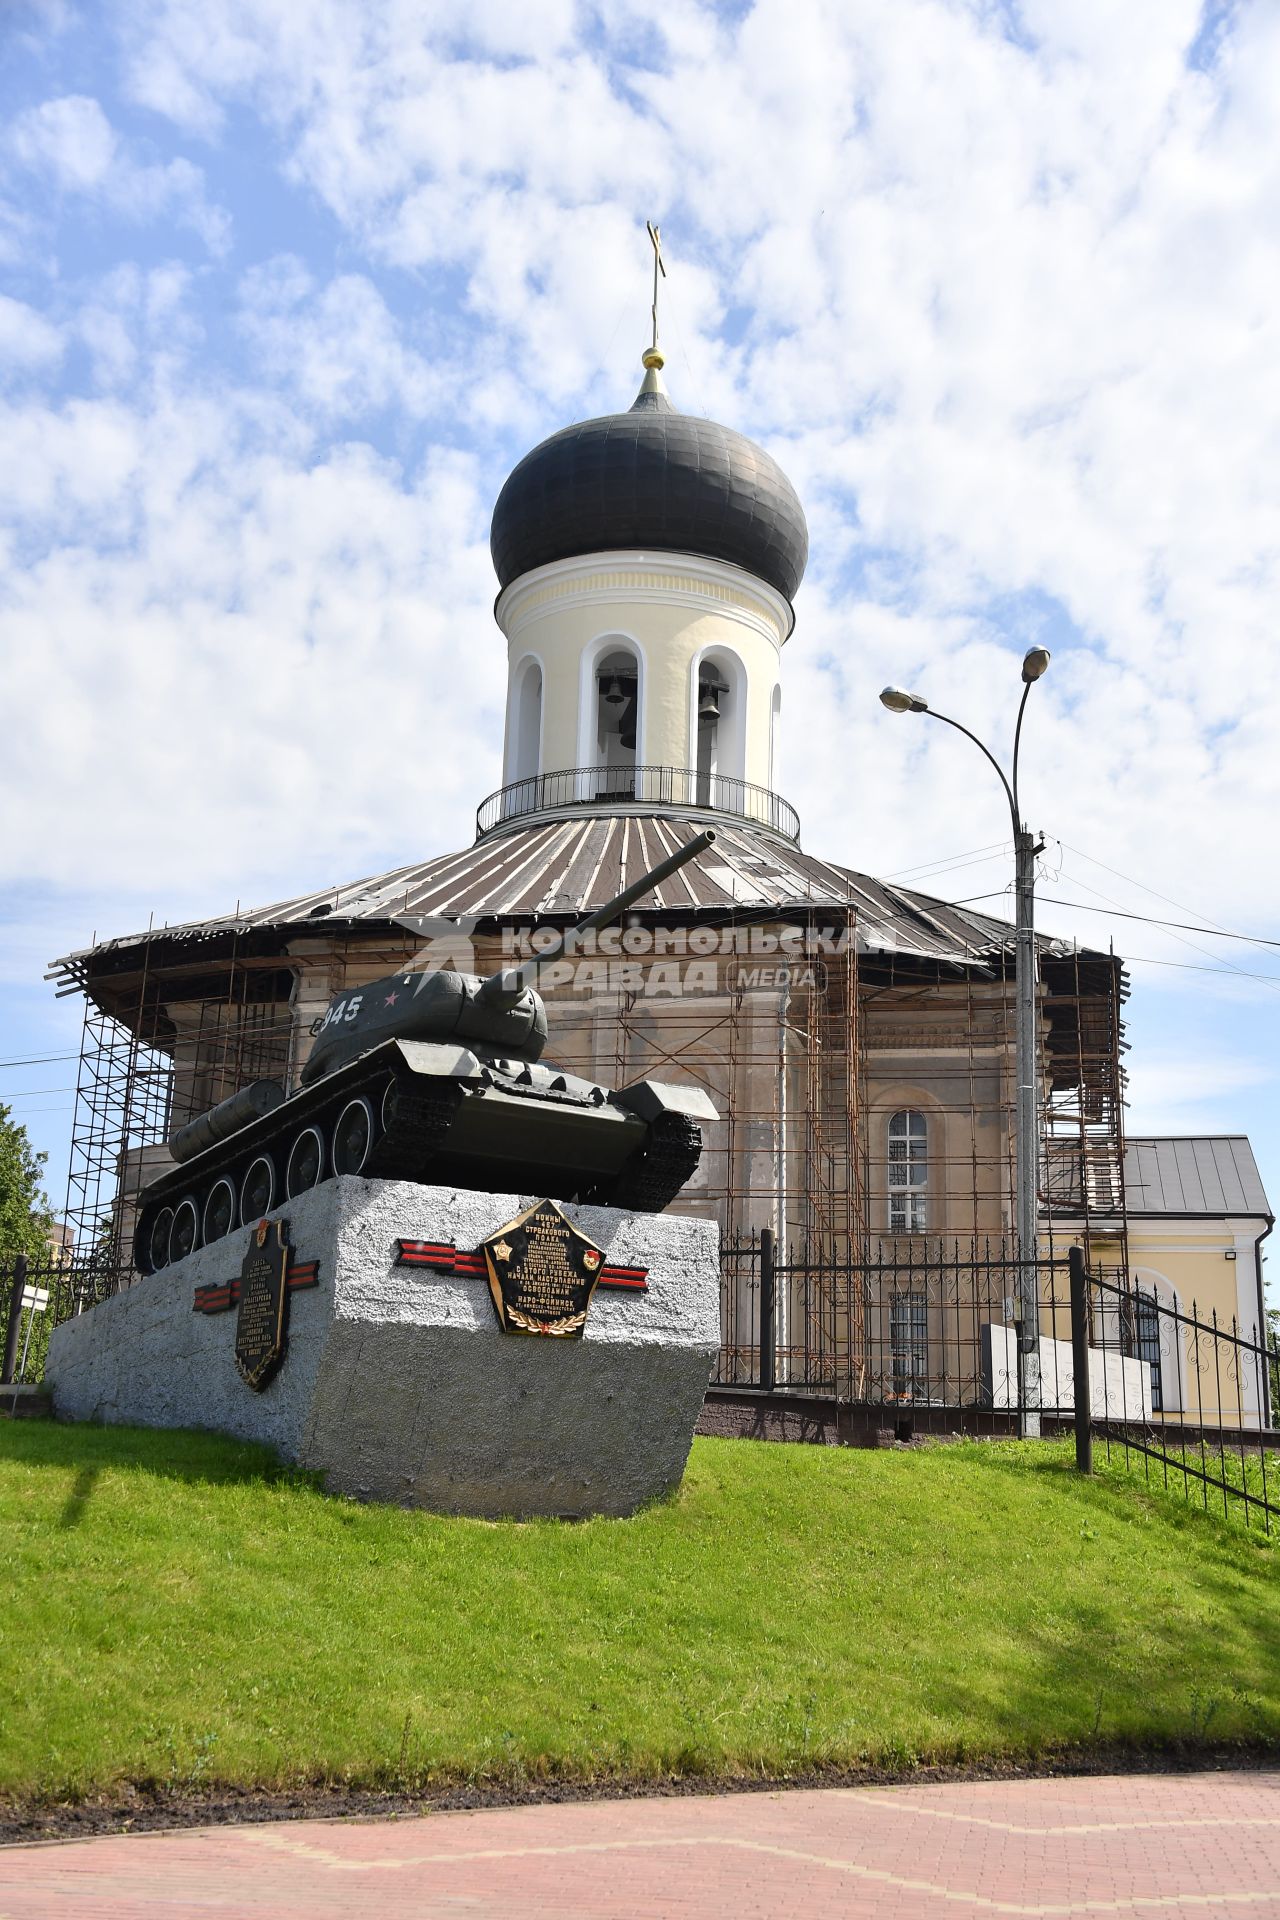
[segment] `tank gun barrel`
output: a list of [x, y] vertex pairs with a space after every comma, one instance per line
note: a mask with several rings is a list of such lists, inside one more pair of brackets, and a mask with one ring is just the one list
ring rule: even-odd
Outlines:
[[570, 929], [550, 948], [513, 968], [501, 970], [482, 982], [478, 998], [498, 1005], [514, 1003], [525, 987], [536, 980], [538, 969], [571, 953], [584, 935], [611, 925], [637, 899], [660, 884], [715, 842], [716, 836], [714, 829], [706, 829], [680, 847], [672, 854]]

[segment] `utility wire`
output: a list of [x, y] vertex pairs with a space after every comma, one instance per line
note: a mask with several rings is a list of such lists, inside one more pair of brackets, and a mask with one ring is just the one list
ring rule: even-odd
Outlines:
[[[1214, 926], [1205, 926], [1176, 922], [1113, 907], [1104, 907], [1051, 895], [1040, 894], [1040, 898], [1044, 905], [1056, 905], [1108, 916], [1125, 918], [1174, 930], [1178, 929], [1214, 937], [1219, 937], [1272, 949], [1280, 949], [1280, 940], [1234, 932]], [[954, 905], [963, 905], [975, 901], [999, 897], [994, 894], [985, 894], [950, 903]], [[1009, 892], [1007, 887], [1000, 892]]]
[[883, 880], [892, 880], [954, 864], [966, 863], [978, 856], [992, 855], [1006, 849], [1010, 843], [1004, 841], [985, 845], [975, 849], [963, 850], [947, 856], [942, 856], [915, 866], [891, 871], [877, 876]]
[[[1213, 973], [1248, 980], [1265, 982], [1280, 988], [1280, 975], [1252, 972], [1230, 965], [1200, 965], [1125, 953], [1123, 960], [1125, 965], [1151, 965]], [[963, 906], [983, 901], [1007, 897], [1011, 889], [1007, 887], [996, 892], [967, 897], [963, 900], [946, 903], [954, 906]], [[1105, 913], [1109, 910], [1077, 902], [1044, 902], [1044, 904], [1059, 904], [1094, 913]], [[1167, 923], [1152, 922], [1159, 926]]]
[[1200, 914], [1200, 910], [1159, 892], [1134, 877], [1098, 860], [1093, 856], [1064, 842], [1058, 843], [1080, 857], [1160, 900], [1188, 913], [1197, 914], [1203, 919], [1210, 919], [1208, 915]]
[[[1185, 934], [1176, 930], [1172, 924], [1166, 923], [1172, 938], [1179, 943], [1207, 958], [1212, 958], [1211, 951], [1203, 948]], [[1070, 877], [1075, 885], [1084, 887], [1085, 891], [1092, 893], [1097, 898], [1107, 901], [1110, 907], [1118, 909], [1118, 902], [1112, 897], [1086, 882], [1076, 873]], [[1245, 970], [1237, 966], [1232, 961], [1226, 961], [1222, 970], [1245, 976]], [[1276, 990], [1280, 992], [1280, 982], [1276, 982]]]
[[1007, 857], [1012, 850], [1007, 843], [997, 850], [968, 859], [957, 858], [947, 863], [907, 870], [896, 875], [876, 876], [885, 884], [894, 884], [907, 891], [916, 891], [923, 882], [942, 877], [967, 868], [990, 863], [995, 860]]
[[18, 1056], [0, 1060], [0, 1069], [5, 1070], [43, 1064], [58, 1063], [65, 1060], [73, 1060], [79, 1057], [78, 1052], [66, 1052], [45, 1056]]
[[1218, 974], [1224, 977], [1261, 982], [1280, 988], [1280, 976], [1262, 973], [1257, 973], [1235, 968], [1174, 961], [1146, 956], [1124, 955], [1123, 965], [1148, 965]]

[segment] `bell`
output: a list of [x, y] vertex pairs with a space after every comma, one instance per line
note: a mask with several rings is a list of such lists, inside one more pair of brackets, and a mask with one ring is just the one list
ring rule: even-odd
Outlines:
[[635, 750], [637, 737], [633, 728], [620, 733], [619, 740], [621, 748]]
[[614, 706], [623, 704], [626, 697], [621, 686], [618, 676], [614, 674], [610, 678], [603, 692], [603, 698], [606, 703]]
[[721, 717], [717, 697], [718, 689], [713, 683], [704, 682], [702, 686], [701, 697], [698, 709], [699, 720], [717, 720]]

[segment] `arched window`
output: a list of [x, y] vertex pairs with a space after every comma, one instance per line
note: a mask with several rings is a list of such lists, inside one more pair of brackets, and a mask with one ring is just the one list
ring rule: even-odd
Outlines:
[[770, 708], [769, 763], [768, 783], [771, 790], [775, 788], [781, 701], [781, 685], [774, 687]]
[[606, 651], [594, 664], [594, 764], [596, 768], [596, 797], [634, 797], [639, 721], [639, 666], [635, 654], [623, 646]]
[[923, 1233], [927, 1230], [928, 1172], [928, 1124], [924, 1114], [916, 1110], [899, 1110], [889, 1118], [887, 1143], [888, 1226], [891, 1233]]
[[512, 750], [508, 779], [512, 782], [532, 778], [540, 772], [543, 685], [541, 667], [537, 661], [529, 660], [522, 665], [517, 683], [512, 715]]

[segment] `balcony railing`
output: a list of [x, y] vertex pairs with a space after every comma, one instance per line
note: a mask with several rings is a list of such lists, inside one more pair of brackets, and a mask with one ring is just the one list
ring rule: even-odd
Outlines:
[[603, 767], [558, 770], [511, 783], [487, 797], [477, 812], [477, 839], [515, 821], [541, 814], [617, 805], [625, 808], [672, 807], [726, 814], [756, 824], [791, 841], [799, 841], [800, 823], [796, 810], [773, 791], [740, 779], [683, 768], [662, 766]]

